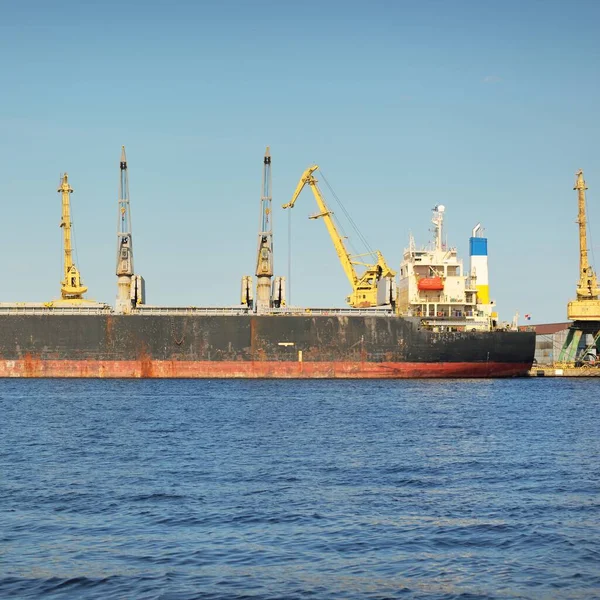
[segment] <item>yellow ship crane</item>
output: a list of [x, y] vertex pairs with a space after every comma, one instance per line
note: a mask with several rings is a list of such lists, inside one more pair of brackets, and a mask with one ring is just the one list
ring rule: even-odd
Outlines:
[[62, 300], [73, 301], [83, 300], [83, 294], [87, 291], [87, 287], [82, 285], [80, 274], [73, 261], [72, 254], [71, 231], [72, 226], [70, 208], [70, 195], [73, 191], [68, 182], [68, 176], [65, 172], [61, 180], [61, 184], [57, 191], [62, 194], [62, 217], [60, 225], [63, 231], [64, 267], [64, 278], [61, 284], [61, 292]]
[[[381, 278], [388, 278], [392, 281], [395, 273], [387, 264], [382, 254], [378, 250], [374, 253], [377, 258], [377, 263], [372, 265], [353, 259], [347, 250], [342, 238], [332, 218], [333, 213], [329, 209], [323, 197], [313, 173], [319, 169], [318, 165], [313, 165], [304, 171], [301, 177], [290, 202], [282, 206], [284, 209], [293, 208], [300, 194], [306, 185], [310, 186], [318, 206], [320, 212], [310, 217], [312, 219], [323, 218], [337, 254], [346, 275], [352, 287], [352, 294], [345, 299], [354, 308], [378, 306], [377, 293], [378, 283]], [[356, 273], [355, 265], [366, 266], [365, 272], [360, 276]], [[392, 303], [396, 298], [392, 298]]]
[[578, 193], [578, 210], [579, 242], [580, 249], [579, 254], [579, 279], [576, 290], [577, 299], [568, 303], [568, 318], [577, 321], [600, 321], [600, 301], [598, 297], [600, 293], [596, 274], [588, 261], [587, 236], [586, 201], [585, 193], [587, 189], [583, 175], [583, 171], [579, 170], [576, 174], [576, 182], [574, 188]]

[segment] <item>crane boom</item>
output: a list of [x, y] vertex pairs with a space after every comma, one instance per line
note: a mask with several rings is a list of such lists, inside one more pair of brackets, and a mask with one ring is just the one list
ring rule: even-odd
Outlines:
[[331, 216], [333, 214], [328, 208], [323, 197], [313, 173], [319, 169], [318, 165], [313, 165], [304, 171], [299, 181], [291, 201], [283, 206], [284, 209], [293, 208], [300, 194], [306, 185], [309, 185], [317, 203], [320, 212], [310, 218], [323, 218], [337, 254], [339, 258], [345, 273], [352, 287], [355, 288], [358, 282], [358, 277], [354, 268], [351, 258], [335, 225]]
[[[305, 170], [300, 179], [290, 202], [284, 205], [283, 208], [293, 208], [300, 194], [306, 185], [310, 186], [318, 206], [320, 212], [310, 218], [323, 218], [337, 254], [346, 275], [354, 292], [347, 298], [347, 302], [354, 307], [362, 307], [377, 306], [377, 284], [382, 277], [393, 279], [395, 273], [387, 264], [381, 252], [376, 251], [377, 263], [373, 265], [353, 260], [347, 250], [342, 237], [338, 231], [332, 218], [333, 213], [329, 209], [323, 197], [313, 173], [319, 169], [318, 165], [313, 165]], [[359, 278], [354, 265], [362, 265], [366, 267], [365, 272]], [[393, 298], [391, 304], [396, 303]]]
[[64, 271], [64, 278], [61, 284], [61, 295], [63, 300], [79, 300], [83, 299], [83, 294], [87, 291], [87, 287], [83, 286], [81, 282], [81, 276], [73, 261], [72, 254], [71, 229], [72, 227], [70, 205], [70, 195], [73, 191], [68, 182], [68, 174], [65, 172], [61, 179], [61, 184], [57, 191], [62, 194], [62, 215], [60, 226], [63, 231]]

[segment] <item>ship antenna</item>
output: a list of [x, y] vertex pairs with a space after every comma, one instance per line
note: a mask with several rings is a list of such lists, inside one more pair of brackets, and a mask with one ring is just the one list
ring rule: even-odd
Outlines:
[[443, 241], [443, 215], [446, 208], [442, 205], [436, 205], [433, 209], [433, 213], [432, 222], [434, 225], [435, 245], [435, 249], [439, 251], [442, 249]]

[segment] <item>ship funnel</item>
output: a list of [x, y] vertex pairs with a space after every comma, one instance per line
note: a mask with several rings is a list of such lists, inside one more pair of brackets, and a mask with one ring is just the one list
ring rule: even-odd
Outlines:
[[472, 229], [472, 236], [469, 241], [470, 257], [470, 276], [476, 279], [477, 301], [477, 305], [487, 305], [489, 313], [490, 303], [489, 289], [488, 268], [488, 261], [487, 238], [483, 237], [483, 226], [479, 223]]

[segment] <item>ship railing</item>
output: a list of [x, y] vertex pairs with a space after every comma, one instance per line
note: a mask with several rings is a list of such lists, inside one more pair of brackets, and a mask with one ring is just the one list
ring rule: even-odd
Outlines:
[[[88, 306], [65, 306], [13, 304], [0, 304], [0, 315], [115, 315], [114, 309], [110, 305]], [[357, 308], [290, 307], [274, 308], [258, 314], [318, 316], [388, 316], [394, 314], [393, 309], [387, 307]], [[214, 307], [179, 307], [140, 305], [130, 313], [136, 315], [252, 315], [256, 314], [246, 306]]]
[[352, 308], [324, 308], [302, 307], [292, 307], [272, 308], [258, 313], [254, 312], [245, 306], [222, 307], [176, 307], [154, 306], [138, 306], [131, 314], [136, 314], [199, 315], [256, 315], [260, 316], [267, 315], [296, 315], [294, 316], [321, 315], [363, 316], [370, 315], [375, 316], [392, 315], [394, 311], [389, 307], [377, 307], [360, 309]]
[[390, 307], [386, 307], [358, 308], [335, 308], [291, 307], [274, 308], [262, 314], [273, 314], [297, 316], [348, 316], [386, 316], [395, 314]]
[[6, 306], [0, 306], [0, 315], [108, 315], [113, 314], [113, 310], [110, 306], [92, 307], [81, 307], [35, 306], [18, 305]]
[[249, 314], [250, 310], [247, 306], [213, 307], [197, 307], [193, 306], [183, 307], [156, 306], [144, 305], [139, 305], [136, 309], [132, 311], [132, 314], [145, 315], [232, 315], [242, 315]]
[[[463, 305], [468, 306], [475, 305], [476, 301], [474, 300], [470, 302], [463, 298], [454, 297], [446, 295], [441, 295], [439, 299], [435, 300], [435, 303], [443, 305]], [[433, 302], [427, 298], [427, 296], [415, 296], [409, 300], [409, 304], [416, 305]], [[466, 291], [472, 291], [471, 289]]]
[[433, 318], [423, 317], [421, 321], [424, 326], [429, 327], [459, 327], [467, 331], [474, 330], [489, 330], [491, 326], [490, 320], [486, 319], [482, 320], [472, 319], [464, 320], [466, 319], [438, 318]]

